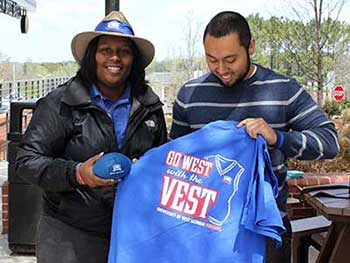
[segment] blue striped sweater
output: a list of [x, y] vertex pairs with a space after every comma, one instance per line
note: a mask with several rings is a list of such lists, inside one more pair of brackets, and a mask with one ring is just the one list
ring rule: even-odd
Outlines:
[[315, 160], [335, 157], [339, 150], [337, 132], [334, 125], [326, 116], [303, 87], [290, 77], [282, 75], [256, 64], [257, 69], [252, 77], [230, 88], [224, 87], [221, 83], [212, 73], [208, 73], [183, 85], [180, 89], [175, 100], [173, 110], [173, 121], [170, 134], [171, 140], [198, 129], [211, 122], [218, 120], [231, 120], [240, 121], [246, 118], [262, 118], [274, 128], [278, 136], [278, 141], [274, 147], [270, 147], [269, 151], [274, 171], [277, 176], [280, 192], [277, 202], [280, 210], [286, 213], [286, 201], [288, 194], [288, 187], [286, 181], [287, 168], [286, 163], [287, 158], [294, 158], [306, 160]]

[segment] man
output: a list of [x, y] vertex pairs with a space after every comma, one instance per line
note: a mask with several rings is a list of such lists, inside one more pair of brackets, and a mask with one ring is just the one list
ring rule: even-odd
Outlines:
[[210, 21], [205, 30], [203, 40], [206, 59], [210, 72], [185, 84], [178, 92], [173, 109], [173, 121], [170, 136], [173, 139], [192, 132], [211, 122], [218, 120], [235, 120], [239, 122], [238, 127], [246, 126], [249, 136], [255, 139], [259, 133], [267, 142], [274, 171], [277, 177], [280, 191], [277, 203], [287, 231], [283, 236], [283, 244], [281, 248], [277, 248], [269, 241], [267, 248], [267, 262], [290, 262], [290, 246], [291, 232], [290, 223], [287, 216], [287, 206], [288, 186], [286, 180], [287, 167], [286, 162], [288, 157], [307, 160], [315, 160], [335, 157], [339, 149], [336, 129], [309, 95], [293, 78], [276, 73], [259, 65], [252, 64], [250, 58], [255, 49], [255, 41], [251, 36], [250, 28], [245, 18], [238, 13], [227, 11], [218, 14]]

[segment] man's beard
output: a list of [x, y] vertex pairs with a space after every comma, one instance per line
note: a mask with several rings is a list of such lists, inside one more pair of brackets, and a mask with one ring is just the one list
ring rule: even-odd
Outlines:
[[226, 87], [231, 87], [242, 82], [246, 76], [247, 76], [250, 69], [251, 61], [250, 56], [248, 50], [246, 50], [247, 58], [247, 64], [246, 69], [244, 73], [244, 74], [233, 83], [231, 84], [227, 84], [223, 83], [221, 79], [219, 78], [218, 78], [222, 85]]

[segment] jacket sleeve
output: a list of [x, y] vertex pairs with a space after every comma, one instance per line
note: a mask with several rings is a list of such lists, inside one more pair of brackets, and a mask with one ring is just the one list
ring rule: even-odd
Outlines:
[[155, 143], [154, 143], [153, 147], [156, 147], [161, 145], [168, 141], [167, 133], [167, 129], [164, 114], [164, 113], [161, 107], [157, 112], [157, 118], [159, 126], [159, 128], [157, 132], [157, 135], [155, 139]]
[[277, 147], [281, 149], [288, 157], [304, 160], [317, 160], [321, 159], [334, 158], [337, 154], [339, 150], [338, 137], [334, 124], [330, 121], [311, 97], [294, 79], [290, 91], [292, 92], [289, 106], [288, 108], [289, 116], [288, 126], [291, 130], [287, 131], [277, 131], [278, 138]]
[[43, 190], [56, 192], [63, 191], [68, 191], [78, 186], [75, 175], [75, 170], [78, 163], [71, 160], [66, 160], [61, 157], [65, 149], [65, 145], [67, 140], [67, 133], [66, 124], [63, 118], [58, 114], [58, 109], [54, 108], [54, 103], [46, 97], [38, 101], [37, 106], [34, 112], [30, 123], [18, 148], [16, 159], [16, 173], [25, 180], [42, 188]]

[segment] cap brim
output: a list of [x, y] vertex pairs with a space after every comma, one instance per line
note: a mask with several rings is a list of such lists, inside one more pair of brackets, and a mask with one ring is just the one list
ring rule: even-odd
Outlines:
[[80, 65], [82, 59], [91, 40], [98, 36], [102, 35], [106, 35], [124, 37], [130, 38], [136, 45], [139, 51], [141, 58], [141, 62], [145, 69], [149, 65], [154, 57], [155, 50], [153, 44], [149, 41], [145, 39], [120, 33], [108, 32], [90, 31], [92, 32], [83, 32], [76, 35], [73, 39], [71, 43], [71, 48], [73, 56]]

